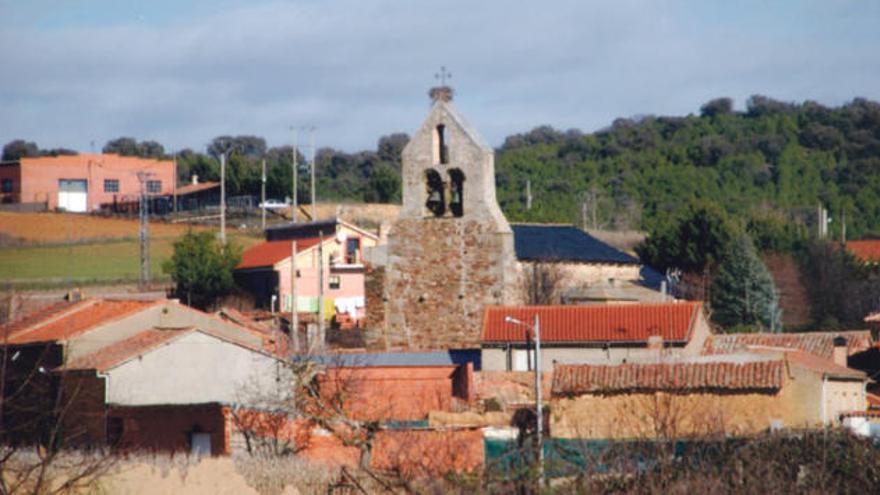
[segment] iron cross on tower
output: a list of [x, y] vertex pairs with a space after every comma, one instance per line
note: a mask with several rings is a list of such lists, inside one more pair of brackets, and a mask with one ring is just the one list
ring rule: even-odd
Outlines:
[[441, 66], [440, 72], [435, 74], [435, 78], [441, 82], [441, 86], [446, 86], [447, 79], [451, 79], [452, 75], [445, 66]]

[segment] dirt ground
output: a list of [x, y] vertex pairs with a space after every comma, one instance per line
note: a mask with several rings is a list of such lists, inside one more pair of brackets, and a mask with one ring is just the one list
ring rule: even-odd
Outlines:
[[[139, 222], [135, 219], [108, 218], [97, 216], [66, 213], [20, 213], [0, 212], [0, 233], [5, 237], [30, 243], [58, 243], [76, 241], [128, 238], [136, 238], [139, 231]], [[185, 233], [191, 227], [180, 224], [168, 224], [160, 222], [150, 222], [150, 237], [176, 237]]]

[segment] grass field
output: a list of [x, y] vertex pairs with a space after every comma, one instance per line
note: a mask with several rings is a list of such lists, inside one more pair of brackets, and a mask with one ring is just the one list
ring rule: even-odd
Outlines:
[[[0, 234], [25, 243], [0, 249], [0, 287], [22, 287], [66, 285], [70, 283], [87, 284], [137, 281], [139, 277], [139, 244], [137, 240], [138, 224], [135, 220], [113, 219], [79, 215], [47, 213], [43, 214], [20, 214], [0, 213]], [[151, 228], [150, 263], [153, 280], [169, 280], [161, 268], [162, 263], [172, 255], [174, 241], [189, 229], [185, 225], [153, 224]], [[229, 236], [230, 240], [247, 248], [261, 241], [259, 237], [235, 233]]]

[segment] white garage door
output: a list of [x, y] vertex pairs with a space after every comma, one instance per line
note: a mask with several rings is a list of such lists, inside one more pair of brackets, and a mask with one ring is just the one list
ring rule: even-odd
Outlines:
[[60, 179], [59, 185], [58, 207], [67, 211], [74, 212], [87, 212], [87, 180], [70, 180]]

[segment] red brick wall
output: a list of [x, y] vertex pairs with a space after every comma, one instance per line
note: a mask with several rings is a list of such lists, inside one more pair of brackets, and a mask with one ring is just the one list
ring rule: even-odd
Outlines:
[[484, 444], [482, 432], [477, 429], [472, 430], [418, 430], [382, 431], [378, 433], [373, 444], [371, 459], [371, 465], [374, 469], [399, 472], [405, 478], [441, 477], [451, 472], [472, 472], [482, 468], [484, 460]]
[[388, 367], [338, 368], [330, 369], [321, 382], [322, 392], [328, 399], [334, 396], [342, 397], [341, 401], [351, 416], [358, 419], [379, 420], [418, 420], [427, 418], [428, 412], [434, 410], [449, 410], [452, 400], [452, 375], [456, 368], [451, 366], [439, 367]]
[[196, 405], [143, 406], [135, 407], [112, 407], [108, 413], [108, 418], [121, 418], [123, 426], [119, 446], [123, 449], [144, 450], [168, 452], [190, 452], [190, 433], [196, 429], [211, 435], [212, 455], [225, 455], [229, 453], [229, 426], [224, 409], [220, 404]]

